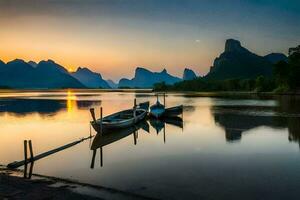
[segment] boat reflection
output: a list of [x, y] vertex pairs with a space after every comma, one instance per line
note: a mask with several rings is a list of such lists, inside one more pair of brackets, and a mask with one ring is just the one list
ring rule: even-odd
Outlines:
[[130, 135], [133, 135], [133, 145], [137, 145], [139, 134], [139, 130], [142, 129], [146, 132], [150, 134], [150, 130], [148, 121], [149, 121], [151, 126], [155, 129], [157, 134], [163, 129], [163, 133], [164, 143], [166, 142], [166, 124], [172, 125], [181, 128], [183, 128], [183, 122], [182, 118], [178, 117], [171, 117], [173, 118], [158, 119], [154, 119], [144, 120], [134, 126], [133, 126], [129, 128], [117, 130], [110, 132], [104, 132], [102, 133], [98, 132], [93, 140], [93, 141], [90, 148], [93, 152], [90, 168], [93, 169], [95, 164], [95, 160], [98, 149], [99, 149], [100, 153], [100, 166], [103, 167], [103, 148], [106, 146], [125, 138]]
[[183, 119], [180, 117], [168, 117], [166, 118], [158, 119], [154, 118], [150, 118], [149, 121], [150, 121], [150, 125], [155, 129], [157, 134], [162, 130], [165, 128], [165, 124], [169, 124], [180, 128], [183, 128]]
[[97, 149], [100, 149], [100, 165], [102, 168], [103, 164], [103, 147], [113, 143], [122, 139], [132, 134], [133, 134], [134, 142], [135, 146], [137, 144], [138, 132], [139, 129], [142, 129], [149, 133], [149, 126], [148, 121], [144, 120], [139, 123], [131, 127], [126, 129], [122, 129], [111, 132], [109, 132], [97, 133], [92, 143], [91, 148], [93, 152], [92, 160], [91, 164], [91, 168], [94, 168], [95, 157], [97, 152]]

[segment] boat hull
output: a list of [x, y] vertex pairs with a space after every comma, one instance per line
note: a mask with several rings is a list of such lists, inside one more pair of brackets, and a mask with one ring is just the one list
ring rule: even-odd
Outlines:
[[137, 111], [139, 114], [138, 113], [134, 119], [132, 116], [132, 118], [116, 121], [106, 121], [106, 120], [114, 117], [114, 116], [119, 114], [123, 112], [132, 112], [133, 114], [133, 109], [129, 109], [131, 110], [127, 110], [116, 113], [103, 118], [102, 122], [102, 124], [100, 119], [95, 122], [93, 120], [91, 123], [92, 127], [94, 128], [96, 132], [106, 132], [110, 130], [122, 129], [125, 128], [130, 127], [136, 124], [145, 118], [147, 114], [147, 111], [142, 109], [137, 109]]

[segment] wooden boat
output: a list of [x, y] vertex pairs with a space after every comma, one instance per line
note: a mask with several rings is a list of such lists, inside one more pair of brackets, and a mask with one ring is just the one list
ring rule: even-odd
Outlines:
[[101, 118], [96, 120], [95, 117], [94, 110], [90, 109], [91, 114], [93, 118], [93, 120], [91, 123], [96, 132], [106, 131], [109, 130], [126, 128], [132, 126], [136, 124], [145, 118], [148, 112], [149, 102], [145, 102], [138, 105], [131, 109], [124, 110], [110, 115], [105, 117], [101, 119]]
[[183, 105], [180, 105], [178, 106], [167, 108], [165, 110], [164, 116], [170, 117], [175, 116], [181, 115], [183, 112]]
[[163, 104], [160, 103], [158, 99], [158, 94], [157, 96], [157, 100], [155, 104], [150, 107], [150, 116], [154, 117], [155, 118], [173, 117], [177, 116], [183, 113], [183, 105], [176, 106], [168, 108], [165, 108], [165, 94], [163, 94], [163, 98], [164, 102]]
[[157, 100], [155, 104], [150, 107], [150, 114], [152, 117], [159, 118], [163, 116], [165, 111], [165, 106], [162, 104]]
[[129, 128], [116, 130], [111, 132], [113, 134], [99, 134], [101, 133], [96, 134], [91, 146], [91, 150], [95, 150], [97, 149], [113, 143], [122, 139], [132, 134], [140, 129], [142, 129], [146, 131], [147, 132], [149, 132], [149, 125], [146, 120], [142, 120], [142, 121], [130, 127]]

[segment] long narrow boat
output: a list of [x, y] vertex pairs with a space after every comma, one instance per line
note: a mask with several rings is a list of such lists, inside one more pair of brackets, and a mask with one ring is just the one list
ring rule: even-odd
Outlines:
[[103, 132], [108, 130], [119, 129], [130, 127], [139, 122], [145, 118], [148, 112], [149, 104], [149, 102], [145, 102], [140, 104], [135, 108], [124, 110], [110, 115], [105, 117], [101, 120], [101, 118], [96, 120], [95, 117], [94, 110], [92, 109], [90, 110], [93, 118], [93, 120], [91, 124], [95, 130], [96, 131], [98, 132], [103, 131]]
[[165, 106], [162, 104], [157, 100], [155, 104], [150, 107], [150, 114], [151, 116], [156, 118], [160, 118], [164, 115], [165, 111]]
[[148, 132], [149, 132], [149, 125], [146, 120], [142, 120], [142, 121], [128, 128], [124, 129], [116, 130], [112, 132], [114, 134], [97, 134], [94, 139], [91, 148], [91, 150], [95, 150], [99, 148], [103, 147], [110, 144], [122, 139], [139, 130], [142, 129]]

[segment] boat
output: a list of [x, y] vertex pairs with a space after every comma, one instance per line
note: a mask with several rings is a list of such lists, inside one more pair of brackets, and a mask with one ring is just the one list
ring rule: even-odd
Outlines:
[[157, 118], [161, 118], [164, 114], [165, 110], [165, 106], [162, 104], [157, 100], [155, 104], [150, 107], [150, 115], [153, 117]]
[[146, 120], [142, 120], [142, 121], [128, 128], [124, 129], [114, 130], [116, 131], [110, 132], [113, 134], [102, 134], [100, 133], [96, 134], [96, 135], [91, 146], [91, 150], [95, 150], [102, 147], [106, 146], [122, 139], [128, 136], [141, 129], [142, 129], [147, 132], [149, 132], [149, 125], [147, 121]]
[[158, 93], [157, 96], [157, 100], [155, 104], [150, 107], [150, 116], [158, 119], [159, 118], [171, 117], [175, 117], [182, 114], [183, 112], [183, 105], [176, 106], [168, 108], [165, 107], [165, 94], [163, 94], [163, 104], [160, 103], [158, 99]]
[[107, 116], [101, 119], [102, 118], [100, 118], [96, 120], [93, 107], [90, 111], [93, 119], [91, 122], [92, 127], [94, 128], [96, 132], [100, 132], [102, 131], [104, 132], [109, 130], [120, 129], [130, 127], [136, 124], [145, 118], [148, 112], [149, 106], [149, 102], [146, 102], [142, 103], [137, 106], [135, 106], [131, 109], [124, 110]]
[[168, 108], [165, 109], [164, 116], [170, 117], [174, 117], [182, 114], [183, 112], [183, 105], [178, 105], [180, 106], [176, 106]]

